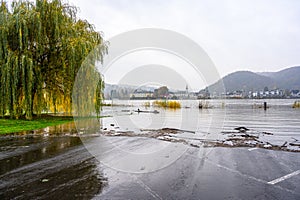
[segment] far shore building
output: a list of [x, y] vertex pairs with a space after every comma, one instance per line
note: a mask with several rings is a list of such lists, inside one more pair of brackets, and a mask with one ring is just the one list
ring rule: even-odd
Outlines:
[[292, 98], [300, 98], [300, 90], [291, 90], [290, 95]]
[[210, 99], [211, 97], [211, 95], [207, 88], [206, 89], [200, 90], [197, 96], [198, 99]]
[[135, 93], [130, 94], [130, 99], [154, 99], [153, 92], [151, 91], [138, 90], [138, 91], [133, 92]]

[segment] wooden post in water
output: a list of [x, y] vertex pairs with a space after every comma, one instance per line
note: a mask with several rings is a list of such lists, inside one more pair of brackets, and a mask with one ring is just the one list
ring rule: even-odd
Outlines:
[[264, 110], [267, 110], [267, 102], [264, 102]]

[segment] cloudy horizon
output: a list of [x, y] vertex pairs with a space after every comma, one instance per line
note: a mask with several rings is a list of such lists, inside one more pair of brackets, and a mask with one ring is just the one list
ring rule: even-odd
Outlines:
[[104, 32], [104, 38], [108, 39], [121, 33], [132, 30], [142, 28], [159, 28], [172, 30], [185, 35], [196, 42], [204, 49], [215, 64], [219, 72], [222, 77], [235, 71], [242, 70], [247, 70], [255, 72], [276, 71], [286, 68], [300, 65], [300, 58], [298, 55], [300, 48], [300, 1], [293, 0], [265, 0], [245, 1], [231, 0], [219, 1], [215, 0], [211, 1], [181, 1], [177, 0], [173, 1], [154, 1], [122, 0], [118, 1], [106, 0], [95, 1], [91, 0], [71, 0], [68, 2], [80, 8], [79, 16], [94, 24], [97, 30]]
[[[163, 1], [155, 0], [151, 1], [135, 0], [71, 0], [65, 1], [79, 8], [78, 17], [84, 19], [95, 25], [96, 30], [102, 32], [105, 40], [107, 40], [128, 31], [145, 28], [154, 28], [170, 30], [186, 36], [198, 44], [208, 55], [214, 64], [221, 78], [235, 71], [270, 72], [275, 72], [289, 67], [300, 66], [300, 59], [299, 55], [300, 49], [300, 9], [300, 1], [294, 0], [247, 0], [243, 1], [235, 0], [195, 0], [185, 1], [175, 0]], [[116, 77], [109, 77], [105, 80], [116, 79]], [[148, 63], [151, 64], [160, 64], [158, 59], [157, 63]]]

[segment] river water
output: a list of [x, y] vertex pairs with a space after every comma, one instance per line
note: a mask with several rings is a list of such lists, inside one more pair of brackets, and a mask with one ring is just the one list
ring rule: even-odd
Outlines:
[[[118, 101], [114, 100], [113, 103], [119, 105], [130, 105], [130, 107], [117, 106], [113, 107], [103, 107], [103, 115], [113, 116], [112, 118], [104, 119], [102, 122], [104, 127], [114, 122], [122, 129], [131, 129], [135, 130], [142, 129], [156, 129], [165, 127], [172, 128], [177, 128], [194, 131], [205, 132], [209, 132], [217, 134], [224, 130], [230, 130], [236, 127], [242, 126], [260, 131], [264, 131], [273, 133], [278, 136], [283, 136], [290, 137], [299, 136], [300, 132], [300, 109], [295, 109], [291, 107], [295, 101], [294, 99], [282, 99], [248, 100], [227, 100], [205, 100], [205, 103], [212, 108], [206, 109], [199, 109], [198, 106], [201, 101], [193, 100], [181, 100], [181, 109], [160, 109], [156, 107], [145, 107], [145, 102], [152, 104], [153, 101], [139, 101], [135, 100], [130, 101]], [[137, 109], [149, 111], [156, 110], [160, 112], [159, 114], [135, 113]], [[262, 108], [264, 102], [267, 102], [268, 108], [266, 111]]]

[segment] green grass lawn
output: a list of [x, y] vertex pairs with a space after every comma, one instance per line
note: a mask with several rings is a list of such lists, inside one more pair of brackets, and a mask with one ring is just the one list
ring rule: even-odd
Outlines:
[[47, 126], [53, 126], [71, 122], [73, 121], [73, 117], [69, 116], [59, 116], [43, 115], [40, 117], [36, 117], [31, 121], [30, 121], [23, 119], [17, 119], [19, 120], [12, 119], [0, 118], [0, 134], [12, 133], [17, 132], [33, 130], [49, 127]]

